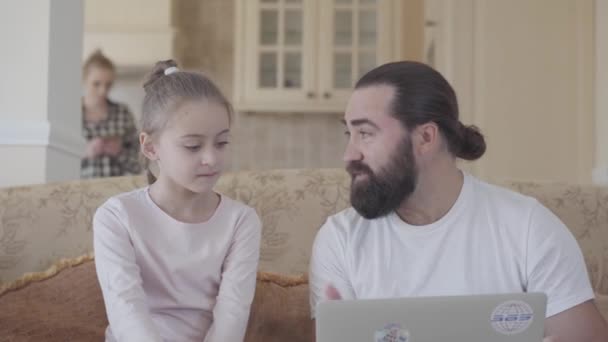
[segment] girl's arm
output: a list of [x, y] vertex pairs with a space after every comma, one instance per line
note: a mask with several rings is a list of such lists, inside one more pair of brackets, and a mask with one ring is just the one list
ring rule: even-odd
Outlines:
[[224, 261], [220, 286], [216, 304], [213, 310], [213, 323], [205, 338], [205, 342], [241, 342], [244, 338], [249, 317], [250, 307], [254, 297], [261, 236], [261, 223], [255, 211], [251, 209], [240, 219], [227, 255]]
[[134, 250], [128, 233], [119, 214], [120, 210], [110, 200], [97, 210], [93, 220], [94, 240], [95, 262], [98, 279], [102, 290], [107, 315], [112, 332], [117, 341], [162, 341], [152, 321], [147, 307], [138, 265], [136, 263]]

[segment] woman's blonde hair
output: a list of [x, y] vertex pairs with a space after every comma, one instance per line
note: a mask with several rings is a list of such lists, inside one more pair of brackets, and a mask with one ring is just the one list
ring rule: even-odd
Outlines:
[[[148, 76], [143, 86], [145, 93], [142, 110], [141, 123], [141, 131], [151, 136], [155, 135], [164, 128], [175, 110], [186, 101], [195, 100], [204, 100], [215, 101], [226, 109], [230, 120], [232, 116], [232, 107], [230, 103], [215, 84], [203, 74], [196, 72], [179, 70], [176, 62], [172, 60], [158, 61]], [[149, 160], [145, 157], [144, 162], [149, 184], [155, 182], [156, 178], [150, 170]]]
[[114, 72], [115, 70], [115, 66], [113, 62], [109, 58], [103, 54], [101, 50], [97, 49], [86, 59], [83, 68], [83, 78], [87, 76], [90, 71], [92, 67], [97, 67], [110, 70]]

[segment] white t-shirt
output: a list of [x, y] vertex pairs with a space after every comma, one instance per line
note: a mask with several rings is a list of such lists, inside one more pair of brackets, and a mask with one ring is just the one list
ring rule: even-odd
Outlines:
[[103, 295], [109, 323], [105, 341], [177, 341], [238, 342], [243, 341], [255, 288], [261, 233], [261, 222], [252, 208], [223, 196], [212, 217], [204, 223], [192, 224], [177, 221], [160, 209], [152, 200], [147, 187], [111, 198], [98, 209], [94, 217], [94, 242], [96, 270]]
[[445, 216], [430, 225], [416, 226], [407, 224], [395, 213], [372, 220], [365, 219], [351, 207], [327, 219], [317, 235], [313, 247], [310, 269], [311, 312], [313, 317], [317, 303], [326, 299], [326, 287], [330, 284], [336, 288], [344, 299], [359, 299], [528, 292], [544, 292], [548, 297], [547, 317], [554, 315], [594, 297], [581, 251], [575, 239], [567, 228], [555, 215], [533, 198], [485, 183], [465, 173], [463, 187], [454, 205]]

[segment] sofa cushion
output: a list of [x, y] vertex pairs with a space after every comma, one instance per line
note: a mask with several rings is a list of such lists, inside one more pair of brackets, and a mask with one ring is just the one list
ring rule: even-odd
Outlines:
[[290, 277], [265, 273], [259, 273], [257, 282], [255, 298], [253, 303], [245, 342], [261, 341], [268, 342], [301, 341], [312, 342], [312, 329], [308, 295], [309, 289], [306, 277]]
[[103, 300], [96, 276], [94, 263], [90, 262], [91, 258], [80, 258], [75, 260], [63, 261], [47, 272], [28, 275], [17, 282], [13, 288], [0, 296], [0, 336], [3, 340], [16, 341], [102, 341], [107, 322]]
[[608, 295], [596, 294], [595, 302], [598, 309], [605, 319], [608, 321]]
[[[96, 276], [94, 263], [89, 255], [75, 259], [61, 261], [45, 272], [27, 275], [8, 287], [0, 288], [0, 339], [11, 341], [102, 341], [107, 322], [103, 300]], [[259, 273], [245, 341], [249, 342], [298, 341], [311, 341], [312, 330], [308, 300], [308, 286], [306, 277], [291, 277], [267, 273]], [[598, 295], [596, 301], [604, 316], [608, 319], [608, 296]]]
[[[103, 341], [104, 333], [108, 323], [101, 291], [97, 281], [94, 262], [91, 255], [73, 259], [64, 259], [45, 272], [26, 275], [10, 285], [0, 289], [0, 340], [15, 341]], [[266, 273], [259, 273], [246, 340], [250, 342], [265, 341], [311, 341], [310, 315], [308, 305], [308, 285], [305, 277], [289, 277]]]

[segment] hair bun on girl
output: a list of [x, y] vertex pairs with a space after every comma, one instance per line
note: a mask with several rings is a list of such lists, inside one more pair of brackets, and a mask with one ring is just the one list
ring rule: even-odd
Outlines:
[[149, 87], [158, 80], [166, 75], [173, 73], [179, 70], [177, 64], [173, 59], [166, 60], [157, 62], [152, 70], [148, 75], [144, 83], [143, 87], [145, 91], [148, 91]]

